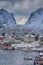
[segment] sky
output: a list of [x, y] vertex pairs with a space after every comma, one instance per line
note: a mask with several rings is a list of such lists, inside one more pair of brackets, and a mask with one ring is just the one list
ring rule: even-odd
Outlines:
[[0, 10], [2, 8], [8, 11], [9, 12], [13, 13], [17, 23], [23, 25], [21, 24], [25, 24], [25, 23], [29, 17], [32, 11], [34, 11], [39, 8], [42, 7], [43, 7], [43, 0], [0, 0]]

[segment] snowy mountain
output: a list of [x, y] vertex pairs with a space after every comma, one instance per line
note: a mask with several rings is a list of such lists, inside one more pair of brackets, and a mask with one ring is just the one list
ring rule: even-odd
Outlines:
[[40, 30], [43, 29], [43, 8], [40, 8], [36, 10], [37, 11], [32, 12], [29, 18], [26, 23], [26, 25], [28, 25], [29, 26]]
[[0, 9], [0, 27], [1, 27], [5, 26], [3, 27], [7, 28], [5, 27], [12, 28], [16, 25], [16, 21], [14, 17], [13, 13], [9, 13], [9, 12], [3, 9]]

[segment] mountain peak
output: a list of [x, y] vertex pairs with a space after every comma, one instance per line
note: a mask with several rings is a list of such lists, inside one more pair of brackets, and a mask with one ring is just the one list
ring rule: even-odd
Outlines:
[[36, 10], [37, 11], [32, 12], [26, 23], [26, 25], [39, 29], [43, 29], [43, 8], [40, 8]]
[[37, 11], [43, 11], [43, 8], [39, 7], [41, 8], [37, 9]]
[[2, 12], [7, 10], [3, 9], [0, 9], [1, 12], [2, 10]]
[[43, 11], [43, 7], [42, 9], [41, 7], [34, 12], [38, 12], [40, 15]]
[[0, 9], [0, 23], [6, 26], [7, 28], [7, 26], [10, 27], [10, 28], [15, 26], [16, 25], [16, 21], [14, 17], [13, 13], [9, 13], [9, 12], [3, 9]]

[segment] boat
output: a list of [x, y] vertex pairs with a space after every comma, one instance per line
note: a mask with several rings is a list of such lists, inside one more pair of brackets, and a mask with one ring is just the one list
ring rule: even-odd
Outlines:
[[32, 57], [25, 57], [24, 60], [32, 60]]
[[34, 64], [35, 65], [43, 65], [43, 53], [40, 53], [38, 57], [35, 57]]

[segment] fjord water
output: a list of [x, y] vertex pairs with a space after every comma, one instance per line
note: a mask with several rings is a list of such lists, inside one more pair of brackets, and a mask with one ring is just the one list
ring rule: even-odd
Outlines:
[[[15, 51], [11, 50], [0, 50], [0, 65], [35, 65], [33, 64], [35, 56], [36, 56], [40, 53], [36, 52], [26, 52], [18, 50], [13, 50]], [[26, 56], [30, 56], [34, 59], [32, 60], [24, 60], [24, 57], [28, 57]]]

